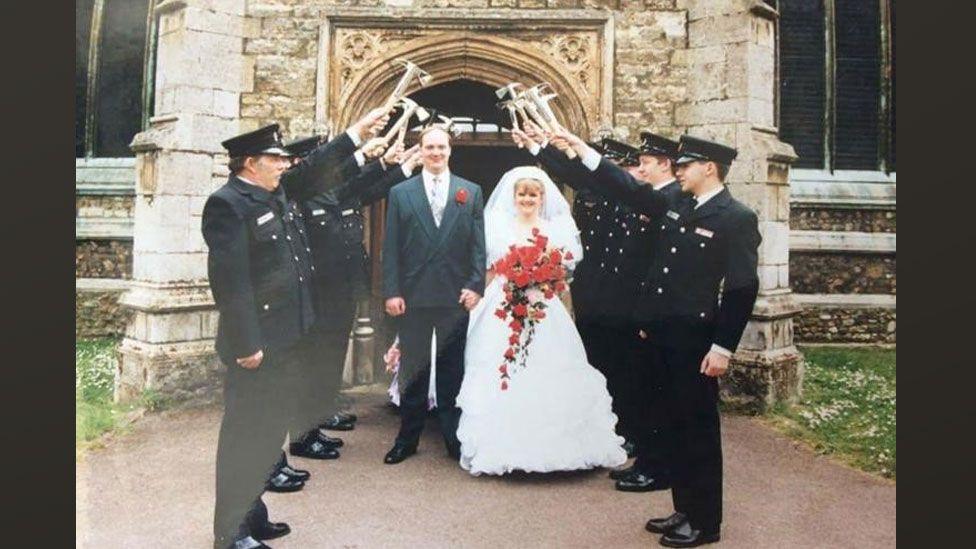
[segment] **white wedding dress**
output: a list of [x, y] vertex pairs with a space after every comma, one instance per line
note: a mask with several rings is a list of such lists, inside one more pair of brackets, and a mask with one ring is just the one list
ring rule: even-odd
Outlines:
[[[525, 367], [511, 371], [506, 390], [502, 390], [499, 370], [510, 334], [509, 321], [498, 318], [494, 313], [504, 299], [503, 276], [496, 276], [487, 287], [483, 298], [471, 313], [465, 353], [465, 373], [456, 404], [462, 409], [457, 435], [461, 445], [460, 465], [474, 475], [507, 473], [512, 471], [543, 472], [613, 467], [623, 464], [628, 457], [622, 447], [624, 440], [613, 431], [617, 420], [611, 409], [611, 398], [607, 390], [605, 377], [588, 363], [583, 345], [572, 318], [558, 296], [547, 300], [546, 316], [536, 326]], [[537, 168], [522, 167], [505, 174], [489, 201], [485, 211], [487, 252], [489, 265], [507, 253], [510, 244], [525, 245], [525, 239], [515, 234], [514, 207], [501, 206], [506, 193], [512, 203], [513, 182], [505, 179], [514, 172], [513, 179], [545, 177], [546, 194], [540, 231], [550, 239], [550, 247], [563, 247], [573, 253], [574, 263], [583, 257], [577, 230], [564, 199], [546, 174]]]

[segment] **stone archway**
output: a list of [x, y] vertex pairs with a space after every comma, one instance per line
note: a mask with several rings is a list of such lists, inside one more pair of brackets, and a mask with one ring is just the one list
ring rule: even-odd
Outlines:
[[400, 78], [403, 69], [390, 61], [398, 59], [409, 59], [430, 73], [436, 83], [444, 83], [462, 79], [474, 80], [498, 88], [515, 81], [528, 85], [546, 81], [559, 96], [552, 104], [559, 120], [571, 130], [586, 136], [599, 124], [599, 112], [593, 112], [594, 102], [587, 95], [582, 82], [568, 77], [566, 71], [555, 63], [549, 55], [531, 44], [510, 38], [468, 31], [441, 33], [414, 39], [377, 57], [342, 83], [337, 100], [330, 105], [336, 129], [345, 127], [369, 108], [383, 103]]

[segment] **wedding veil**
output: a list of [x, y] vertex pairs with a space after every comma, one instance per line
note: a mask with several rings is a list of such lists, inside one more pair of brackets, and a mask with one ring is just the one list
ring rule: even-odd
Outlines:
[[505, 254], [509, 245], [514, 242], [514, 219], [518, 213], [515, 204], [515, 183], [523, 179], [532, 179], [541, 182], [544, 188], [544, 201], [539, 215], [545, 224], [545, 230], [553, 245], [563, 247], [572, 252], [574, 256], [573, 265], [582, 258], [582, 248], [579, 237], [579, 230], [572, 217], [570, 205], [546, 172], [535, 166], [519, 166], [505, 173], [489, 197], [484, 210], [486, 243], [489, 265]]

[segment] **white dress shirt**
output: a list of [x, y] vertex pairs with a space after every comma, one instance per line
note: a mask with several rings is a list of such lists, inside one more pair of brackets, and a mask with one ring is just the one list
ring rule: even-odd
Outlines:
[[[446, 208], [449, 188], [450, 174], [449, 169], [436, 175], [424, 169], [421, 173], [425, 192], [428, 200], [431, 204], [432, 212], [434, 212], [436, 223], [439, 227], [440, 221], [436, 211], [440, 211], [441, 216]], [[435, 179], [437, 180], [435, 193]]]
[[712, 190], [702, 195], [695, 197], [697, 202], [695, 209], [699, 208], [712, 198], [723, 191], [726, 187], [724, 185], [720, 185]]

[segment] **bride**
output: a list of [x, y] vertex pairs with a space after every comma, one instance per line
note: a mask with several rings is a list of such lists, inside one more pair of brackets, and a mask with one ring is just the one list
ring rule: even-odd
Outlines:
[[[484, 297], [471, 313], [465, 353], [465, 373], [456, 405], [462, 409], [457, 435], [461, 445], [460, 465], [474, 475], [507, 473], [512, 471], [543, 472], [619, 466], [627, 460], [622, 438], [614, 433], [617, 417], [613, 414], [605, 377], [589, 364], [576, 327], [558, 295], [543, 296], [539, 291], [529, 298], [545, 302], [545, 315], [534, 326], [534, 333], [521, 332], [521, 340], [511, 332], [509, 321], [497, 313], [505, 300], [505, 276], [490, 271]], [[564, 265], [570, 268], [583, 257], [578, 232], [568, 204], [546, 173], [539, 168], [524, 166], [508, 171], [502, 178], [485, 206], [485, 232], [489, 267], [509, 252], [510, 245], [526, 246], [536, 233], [548, 238], [548, 248], [568, 251]], [[516, 343], [527, 351], [523, 368], [521, 360], [512, 362], [506, 378], [500, 380], [510, 343]]]

